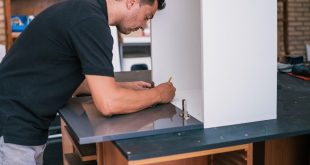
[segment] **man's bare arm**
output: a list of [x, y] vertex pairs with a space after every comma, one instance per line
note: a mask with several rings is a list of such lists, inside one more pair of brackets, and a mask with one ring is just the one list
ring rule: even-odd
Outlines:
[[110, 77], [102, 76], [90, 75], [86, 75], [86, 79], [91, 93], [94, 101], [97, 108], [102, 114], [106, 116], [110, 116], [116, 114], [123, 114], [135, 112], [151, 106], [158, 103], [166, 103], [170, 102], [173, 98], [175, 94], [175, 89], [171, 83], [165, 83], [158, 86], [154, 88], [145, 90], [135, 90], [123, 88], [116, 83], [114, 78]]
[[[149, 83], [142, 81], [135, 81], [133, 82], [116, 82], [116, 84], [120, 87], [128, 89], [139, 90], [147, 89], [152, 87], [153, 86]], [[87, 81], [85, 79], [76, 90], [73, 95], [74, 96], [81, 94], [90, 94], [90, 92]]]

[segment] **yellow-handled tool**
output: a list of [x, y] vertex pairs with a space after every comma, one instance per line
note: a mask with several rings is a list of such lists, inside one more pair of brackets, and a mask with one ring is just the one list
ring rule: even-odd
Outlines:
[[172, 78], [172, 76], [170, 76], [168, 82], [171, 82]]

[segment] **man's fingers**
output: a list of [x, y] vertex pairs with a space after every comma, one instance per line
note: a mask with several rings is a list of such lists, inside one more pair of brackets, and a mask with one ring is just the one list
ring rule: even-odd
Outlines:
[[139, 84], [144, 87], [149, 88], [151, 87], [151, 84], [143, 81], [140, 81]]

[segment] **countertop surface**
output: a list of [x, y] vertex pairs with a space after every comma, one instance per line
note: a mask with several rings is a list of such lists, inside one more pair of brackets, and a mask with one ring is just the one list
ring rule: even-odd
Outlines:
[[262, 141], [270, 139], [294, 136], [306, 134], [310, 134], [310, 82], [297, 79], [284, 74], [278, 74], [278, 99], [277, 110], [278, 118], [274, 120], [261, 121], [257, 122], [242, 124], [220, 127], [205, 129], [200, 129], [188, 131], [182, 131], [152, 136], [121, 140], [114, 141], [114, 143], [128, 160], [136, 160], [169, 155], [216, 148], [249, 143]]
[[59, 114], [66, 123], [69, 131], [74, 140], [80, 144], [89, 144], [99, 142], [110, 141], [129, 138], [153, 135], [197, 129], [203, 129], [203, 123], [191, 116], [187, 121], [180, 117], [181, 110], [172, 104], [164, 104], [153, 106], [142, 111], [125, 115], [114, 115], [111, 117], [105, 117], [97, 110], [90, 96], [87, 97], [79, 97], [71, 99], [64, 108], [61, 109]]
[[[97, 111], [92, 100], [88, 95], [84, 97], [79, 97], [71, 99], [64, 108], [59, 111], [59, 113], [66, 123], [69, 131], [74, 141], [80, 144], [90, 144], [98, 142], [109, 141], [120, 139], [125, 139], [135, 137], [160, 134], [164, 133], [182, 131], [194, 129], [203, 129], [203, 124], [199, 121], [192, 117], [188, 120], [183, 120], [180, 116], [180, 109], [171, 104], [158, 105], [149, 108], [143, 111], [126, 115], [117, 115], [110, 117], [105, 117]], [[151, 82], [151, 71], [135, 71], [133, 72], [119, 72], [115, 73], [115, 78], [118, 82], [129, 81], [142, 81]]]

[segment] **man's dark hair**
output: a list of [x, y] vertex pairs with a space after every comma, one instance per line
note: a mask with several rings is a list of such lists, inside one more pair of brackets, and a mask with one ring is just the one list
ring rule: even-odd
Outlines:
[[[157, 0], [158, 4], [158, 10], [161, 10], [165, 8], [166, 4], [165, 0]], [[140, 0], [141, 5], [148, 4], [149, 5], [153, 5], [155, 0]]]

